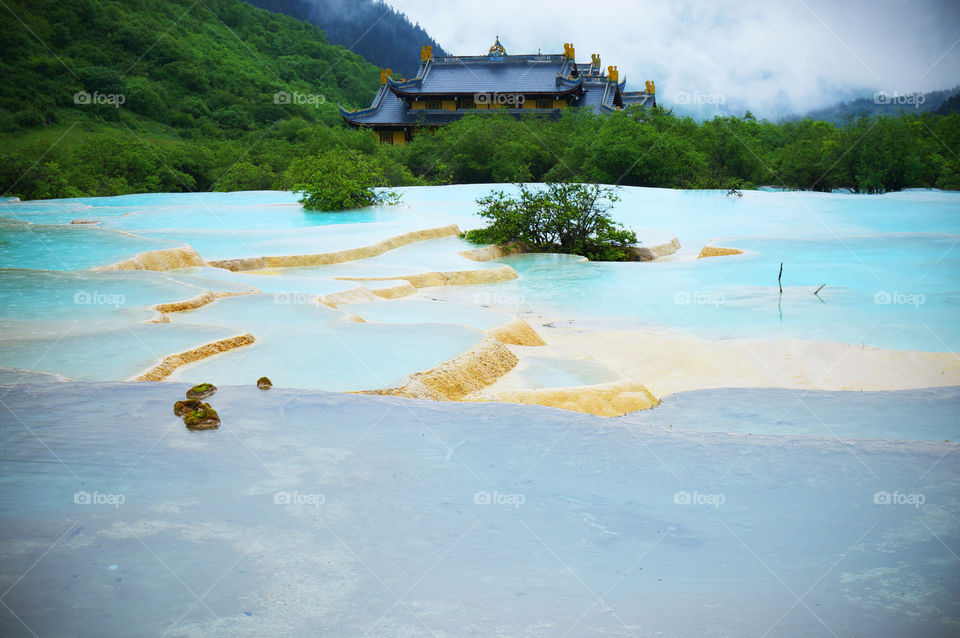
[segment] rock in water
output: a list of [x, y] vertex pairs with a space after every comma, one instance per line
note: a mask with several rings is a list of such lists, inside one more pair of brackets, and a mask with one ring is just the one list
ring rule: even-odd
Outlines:
[[269, 378], [265, 377], [262, 377], [257, 380], [257, 387], [262, 390], [269, 390], [273, 385]]
[[199, 406], [205, 405], [198, 399], [187, 399], [175, 402], [174, 407], [174, 413], [176, 416], [183, 417], [189, 412], [195, 411], [201, 407]]
[[218, 428], [221, 422], [217, 413], [208, 403], [200, 403], [199, 407], [194, 410], [186, 412], [183, 416], [184, 423], [188, 429], [195, 430], [206, 430]]
[[186, 397], [189, 399], [204, 399], [214, 394], [217, 389], [213, 384], [207, 383], [201, 383], [189, 389], [186, 393]]

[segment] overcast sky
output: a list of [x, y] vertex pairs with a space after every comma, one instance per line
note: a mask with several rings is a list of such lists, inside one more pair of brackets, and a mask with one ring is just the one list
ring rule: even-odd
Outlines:
[[642, 89], [646, 79], [656, 80], [658, 101], [685, 111], [683, 103], [698, 104], [702, 116], [719, 110], [741, 114], [748, 107], [757, 115], [775, 118], [879, 91], [905, 94], [960, 85], [960, 0], [726, 0], [683, 2], [639, 0], [533, 0], [386, 0], [424, 28], [452, 55], [484, 54], [498, 34], [508, 53], [562, 52], [564, 41], [575, 44], [578, 59], [589, 61], [591, 53], [600, 52], [604, 66], [615, 63], [631, 89]]

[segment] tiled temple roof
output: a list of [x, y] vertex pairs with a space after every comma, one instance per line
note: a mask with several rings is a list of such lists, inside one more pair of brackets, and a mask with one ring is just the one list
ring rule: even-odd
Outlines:
[[422, 66], [418, 78], [405, 82], [387, 81], [396, 92], [406, 95], [461, 95], [477, 93], [536, 93], [551, 94], [570, 91], [579, 84], [575, 81], [571, 84], [557, 79], [569, 77], [571, 64], [563, 55], [508, 56], [499, 58], [486, 56], [453, 57], [432, 59]]
[[[570, 96], [572, 108], [589, 108], [595, 112], [608, 112], [615, 109], [615, 96], [619, 90], [623, 107], [635, 103], [653, 104], [653, 96], [644, 92], [624, 93], [625, 80], [615, 84], [603, 73], [598, 55], [589, 63], [576, 63], [567, 54], [499, 55], [503, 49], [498, 40], [488, 55], [432, 58], [428, 56], [419, 69], [417, 77], [409, 80], [395, 81], [387, 74], [370, 108], [356, 111], [340, 109], [342, 115], [349, 124], [364, 126], [402, 126], [447, 124], [477, 110], [439, 110], [413, 109], [409, 107], [410, 100], [437, 99], [472, 96], [478, 94], [519, 94], [551, 97]], [[559, 109], [499, 109], [513, 114], [546, 113], [559, 118]]]

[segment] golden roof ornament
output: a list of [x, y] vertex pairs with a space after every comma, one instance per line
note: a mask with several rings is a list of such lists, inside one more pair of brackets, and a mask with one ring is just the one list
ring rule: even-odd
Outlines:
[[497, 36], [496, 40], [493, 46], [490, 47], [488, 54], [489, 57], [504, 57], [508, 55], [505, 49], [502, 45], [499, 40], [499, 36]]

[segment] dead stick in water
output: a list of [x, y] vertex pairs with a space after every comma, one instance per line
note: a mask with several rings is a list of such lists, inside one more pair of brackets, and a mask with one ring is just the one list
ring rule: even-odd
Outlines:
[[778, 277], [778, 284], [780, 292], [781, 297], [782, 295], [782, 285], [781, 281], [783, 269], [783, 264], [781, 261], [780, 267], [780, 271]]
[[817, 296], [819, 292], [824, 288], [826, 284], [822, 284], [813, 294]]

